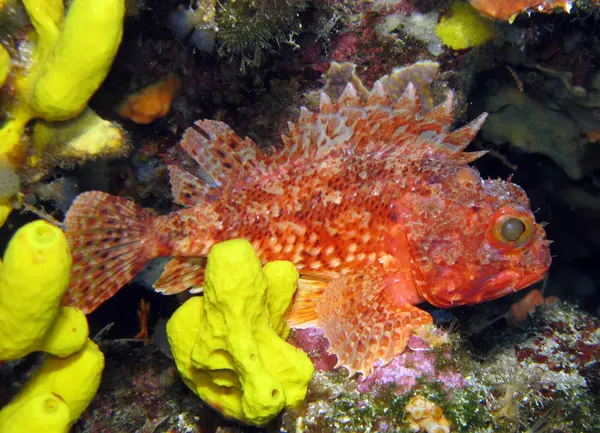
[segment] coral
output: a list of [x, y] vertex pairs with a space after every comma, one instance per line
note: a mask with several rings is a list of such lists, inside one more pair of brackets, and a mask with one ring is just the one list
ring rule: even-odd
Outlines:
[[[23, 50], [31, 50], [30, 58], [25, 67], [20, 69], [12, 79], [14, 96], [8, 102], [5, 125], [0, 129], [0, 153], [20, 161], [28, 153], [24, 146], [22, 137], [29, 121], [37, 118], [49, 121], [63, 121], [75, 117], [85, 109], [88, 101], [107, 75], [121, 40], [125, 9], [124, 0], [106, 0], [91, 2], [76, 0], [71, 2], [67, 14], [63, 17], [63, 3], [56, 0], [28, 0], [23, 2], [36, 31], [22, 44]], [[35, 158], [30, 164], [37, 164]], [[26, 58], [26, 53], [20, 53]]]
[[539, 12], [550, 13], [556, 8], [561, 8], [568, 12], [572, 9], [573, 2], [569, 0], [470, 0], [470, 4], [476, 9], [482, 13], [500, 20], [507, 20], [512, 22], [517, 15], [528, 10], [535, 10]]
[[536, 389], [535, 384], [539, 381], [541, 373], [540, 369], [525, 364], [521, 364], [513, 354], [504, 354], [496, 359], [494, 361], [488, 369], [488, 379], [492, 388], [497, 391], [497, 397], [494, 397], [493, 404], [496, 416], [502, 418], [506, 418], [512, 421], [518, 421], [521, 406], [524, 399], [540, 401], [541, 397], [541, 393]]
[[23, 387], [11, 402], [0, 411], [0, 431], [32, 431], [30, 422], [31, 418], [45, 422], [54, 423], [55, 429], [51, 431], [46, 424], [42, 431], [50, 433], [67, 432], [69, 428], [81, 415], [90, 403], [97, 391], [99, 386], [104, 366], [104, 356], [96, 344], [88, 339], [82, 349], [65, 358], [58, 357], [51, 355], [47, 357], [40, 367]]
[[[596, 431], [600, 416], [597, 411], [598, 399], [598, 387], [594, 383], [596, 359], [600, 354], [600, 322], [571, 305], [561, 302], [556, 302], [551, 305], [540, 306], [517, 328], [507, 335], [496, 332], [490, 337], [497, 345], [493, 350], [494, 354], [482, 365], [475, 365], [470, 386], [481, 391], [485, 406], [494, 416], [494, 427], [492, 431], [509, 432], [524, 424], [534, 424], [543, 417], [550, 431], [591, 433]], [[551, 416], [550, 412], [556, 412], [557, 416]]]
[[438, 433], [450, 433], [450, 423], [445, 417], [442, 410], [438, 405], [419, 395], [415, 395], [409, 400], [405, 408], [408, 415], [408, 419], [411, 430], [415, 432]]
[[494, 37], [495, 33], [494, 28], [491, 21], [481, 16], [478, 12], [468, 5], [463, 3], [455, 3], [450, 10], [450, 16], [443, 16], [436, 27], [435, 32], [445, 45], [455, 50], [465, 49], [481, 45], [487, 42]]
[[313, 374], [313, 365], [303, 352], [286, 343], [276, 331], [285, 332], [283, 321], [295, 290], [298, 274], [290, 262], [273, 262], [261, 269], [259, 260], [248, 241], [238, 239], [224, 242], [213, 247], [208, 256], [203, 297], [191, 298], [176, 311], [167, 324], [168, 337], [179, 372], [187, 386], [200, 396], [204, 401], [227, 417], [235, 418], [249, 424], [263, 425], [273, 418], [285, 407], [293, 407], [304, 400], [308, 384]]
[[60, 229], [40, 220], [28, 224], [17, 231], [11, 240], [6, 251], [0, 273], [0, 360], [18, 359], [34, 351], [42, 350], [59, 356], [67, 356], [81, 348], [88, 336], [88, 327], [86, 318], [80, 310], [70, 307], [60, 307], [60, 301], [68, 285], [71, 262], [71, 257], [66, 238]]
[[119, 107], [118, 112], [120, 116], [130, 119], [139, 124], [147, 124], [159, 118], [166, 116], [170, 110], [172, 101], [179, 91], [181, 86], [180, 78], [174, 74], [170, 74], [168, 77], [133, 94], [127, 97]]
[[306, 0], [236, 0], [229, 0], [218, 2], [214, 0], [193, 0], [187, 8], [180, 7], [168, 17], [168, 26], [177, 38], [182, 39], [188, 37], [189, 42], [202, 52], [213, 53], [216, 46], [220, 56], [236, 63], [242, 73], [251, 68], [256, 68], [262, 64], [266, 53], [275, 51], [280, 45], [288, 44], [298, 49], [294, 39], [302, 30], [299, 14], [306, 8]]

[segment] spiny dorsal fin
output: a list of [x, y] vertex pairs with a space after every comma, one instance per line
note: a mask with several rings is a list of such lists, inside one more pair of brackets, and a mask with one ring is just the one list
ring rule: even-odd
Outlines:
[[[267, 176], [272, 180], [292, 167], [314, 162], [328, 157], [352, 153], [356, 154], [376, 152], [381, 156], [394, 154], [400, 155], [403, 150], [412, 146], [420, 146], [425, 148], [404, 153], [414, 159], [433, 154], [445, 155], [456, 160], [480, 128], [484, 116], [458, 130], [448, 134], [454, 112], [453, 97], [451, 91], [445, 102], [434, 108], [428, 90], [438, 71], [439, 65], [434, 62], [424, 61], [400, 68], [376, 81], [369, 92], [355, 73], [355, 65], [331, 63], [327, 83], [320, 95], [319, 108], [315, 113], [302, 106], [297, 123], [289, 122], [289, 133], [282, 136], [283, 149], [268, 157], [264, 155], [250, 139], [242, 139], [223, 122], [206, 120], [197, 122], [195, 126], [187, 130], [182, 143], [183, 148], [199, 163], [218, 186], [248, 183], [258, 183]], [[186, 197], [193, 182], [187, 182], [185, 188], [178, 188], [178, 202], [191, 203]]]
[[457, 164], [463, 165], [470, 164], [484, 155], [488, 153], [487, 149], [482, 151], [468, 152], [463, 152], [455, 156], [454, 159], [455, 160]]
[[369, 93], [367, 99], [366, 105], [371, 106], [391, 106], [391, 100], [388, 95], [388, 94], [380, 80], [375, 82], [373, 87]]
[[434, 107], [421, 121], [422, 129], [434, 131], [437, 133], [447, 133], [454, 119], [454, 95], [451, 90], [447, 95], [446, 100], [442, 103]]
[[220, 194], [220, 189], [216, 187], [212, 186], [195, 176], [175, 165], [168, 165], [167, 167], [169, 172], [173, 198], [175, 203], [188, 207], [192, 207], [205, 202], [214, 200]]
[[460, 128], [455, 130], [446, 136], [443, 141], [446, 147], [453, 149], [454, 153], [462, 152], [475, 137], [482, 126], [488, 115], [487, 113], [482, 113], [477, 118]]
[[284, 147], [269, 159], [270, 169], [275, 170], [283, 165], [309, 163], [327, 157], [334, 151], [342, 151], [348, 147], [354, 130], [347, 122], [347, 118], [340, 113], [325, 114], [321, 113], [310, 113], [307, 109], [298, 123], [289, 122], [289, 133], [281, 137]]
[[360, 98], [365, 101], [369, 92], [362, 82], [360, 78], [356, 73], [356, 65], [352, 63], [346, 62], [343, 63], [331, 62], [330, 66], [326, 74], [327, 79], [325, 87], [320, 91], [335, 100], [339, 100], [343, 92], [346, 88], [348, 84], [352, 84]]
[[253, 141], [248, 138], [243, 139], [238, 135], [224, 122], [209, 120], [196, 121], [194, 125], [186, 130], [181, 145], [192, 158], [196, 160], [219, 187], [227, 183], [233, 184], [239, 180], [253, 182], [266, 172], [261, 152]]
[[348, 83], [345, 89], [340, 97], [338, 101], [342, 106], [356, 107], [363, 106], [362, 101], [356, 89], [352, 83]]

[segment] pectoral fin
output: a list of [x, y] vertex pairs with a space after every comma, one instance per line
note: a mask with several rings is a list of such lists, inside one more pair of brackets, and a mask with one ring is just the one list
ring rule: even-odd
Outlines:
[[312, 318], [316, 326], [322, 329], [330, 344], [329, 352], [336, 355], [338, 359], [337, 366], [345, 366], [351, 374], [358, 373], [369, 376], [378, 360], [381, 366], [389, 363], [394, 357], [405, 350], [409, 338], [414, 330], [433, 321], [428, 313], [410, 304], [399, 301], [397, 296], [392, 296], [389, 286], [385, 285], [382, 276], [365, 274], [365, 275], [339, 277], [329, 282], [320, 295], [315, 298], [316, 290], [313, 286], [305, 291], [299, 289], [295, 300], [301, 307], [294, 306], [298, 317]]

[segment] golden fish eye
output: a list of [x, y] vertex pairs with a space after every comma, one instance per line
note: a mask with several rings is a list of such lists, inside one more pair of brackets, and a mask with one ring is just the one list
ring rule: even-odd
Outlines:
[[504, 239], [510, 242], [515, 242], [525, 233], [526, 229], [525, 225], [520, 219], [516, 218], [510, 218], [504, 222], [501, 229], [501, 233]]
[[503, 210], [500, 214], [494, 221], [488, 236], [488, 241], [495, 247], [502, 250], [512, 250], [521, 248], [528, 244], [533, 237], [535, 231], [533, 219], [527, 214], [516, 211], [509, 211]]

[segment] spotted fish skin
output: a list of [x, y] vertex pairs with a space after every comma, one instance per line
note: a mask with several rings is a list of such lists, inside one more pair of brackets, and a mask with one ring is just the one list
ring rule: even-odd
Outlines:
[[[541, 279], [550, 264], [550, 253], [543, 228], [534, 220], [526, 194], [516, 185], [502, 180], [484, 180], [467, 164], [483, 154], [463, 152], [484, 122], [485, 114], [459, 129], [450, 131], [454, 107], [452, 92], [443, 103], [433, 107], [426, 88], [436, 75], [437, 63], [421, 62], [397, 70], [376, 82], [370, 91], [350, 80], [341, 93], [322, 91], [317, 112], [302, 108], [298, 122], [289, 124], [289, 134], [282, 136], [283, 148], [267, 156], [249, 139], [242, 139], [223, 122], [202, 120], [187, 130], [181, 144], [213, 181], [207, 184], [178, 166], [169, 166], [174, 200], [186, 208], [168, 215], [156, 216], [125, 199], [96, 191], [80, 194], [67, 214], [65, 224], [74, 259], [72, 282], [65, 300], [89, 313], [128, 282], [151, 259], [158, 256], [173, 256], [154, 288], [170, 295], [203, 285], [205, 257], [214, 243], [233, 238], [245, 238], [252, 243], [262, 261], [289, 260], [299, 269], [301, 279], [289, 319], [292, 326], [321, 326], [340, 365], [355, 373], [369, 374], [376, 363], [387, 363], [404, 350], [411, 334], [417, 327], [433, 322], [430, 315], [414, 305], [426, 301], [441, 308], [487, 301], [523, 288]], [[333, 64], [332, 69], [347, 70], [353, 66]]]

